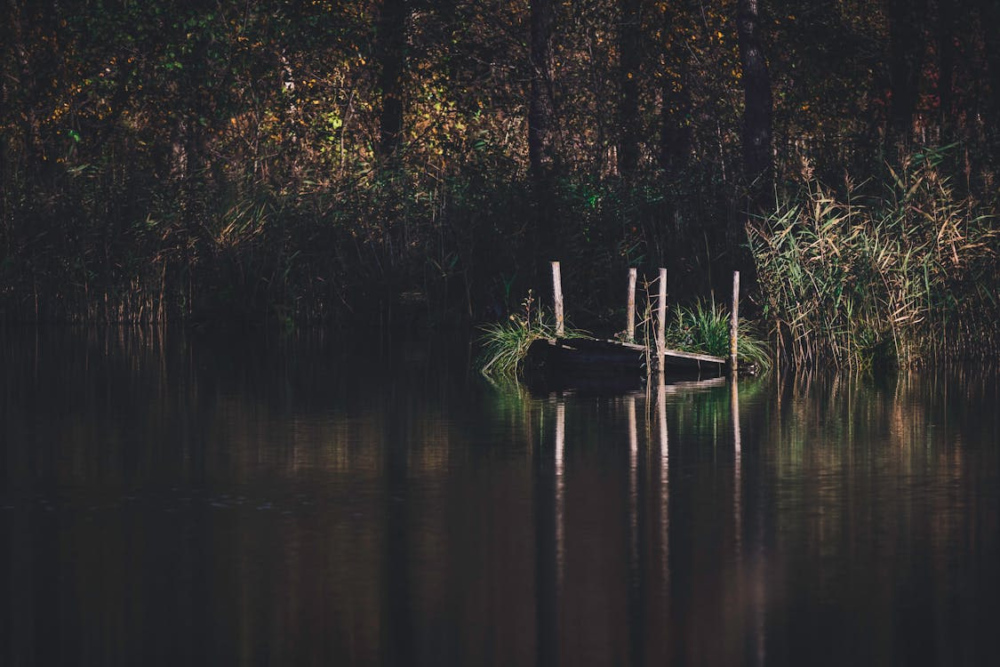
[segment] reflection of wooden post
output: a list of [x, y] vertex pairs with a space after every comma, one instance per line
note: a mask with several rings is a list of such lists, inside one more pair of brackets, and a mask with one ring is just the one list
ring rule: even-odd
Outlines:
[[667, 271], [665, 268], [659, 268], [659, 275], [658, 323], [657, 338], [656, 337], [658, 369], [661, 374], [664, 370], [665, 350], [665, 329], [666, 307], [666, 293]]
[[555, 495], [554, 499], [555, 507], [556, 573], [556, 591], [557, 605], [559, 592], [562, 587], [565, 549], [564, 528], [565, 484], [564, 474], [565, 426], [566, 417], [564, 400], [559, 398], [556, 405], [556, 438], [554, 455], [555, 461]]
[[734, 271], [733, 278], [733, 287], [732, 304], [730, 328], [730, 368], [733, 373], [737, 373], [737, 347], [738, 325], [739, 284], [739, 271]]
[[638, 548], [638, 437], [636, 408], [634, 395], [625, 398], [628, 422], [629, 444], [629, 533], [630, 539], [629, 566], [632, 571], [637, 570], [639, 561]]
[[564, 325], [564, 310], [563, 297], [561, 283], [560, 264], [557, 260], [552, 262], [553, 288], [553, 295], [556, 323], [556, 336], [561, 337], [565, 334]]
[[637, 277], [637, 268], [629, 268], [629, 279], [627, 299], [627, 321], [626, 338], [627, 342], [633, 342], [635, 331], [635, 292]]
[[661, 377], [657, 392], [657, 408], [659, 431], [660, 459], [660, 521], [661, 543], [661, 559], [664, 582], [669, 581], [669, 457], [665, 385]]
[[734, 373], [729, 380], [731, 403], [730, 402], [734, 447], [734, 516], [736, 548], [738, 556], [742, 555], [742, 469], [741, 438], [739, 411], [738, 382]]

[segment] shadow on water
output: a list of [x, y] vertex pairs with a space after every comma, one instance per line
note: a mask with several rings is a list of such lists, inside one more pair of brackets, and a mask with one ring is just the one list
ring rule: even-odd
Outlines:
[[446, 341], [348, 341], [315, 333], [216, 340], [151, 330], [59, 330], [3, 331], [0, 430], [2, 437], [0, 660], [4, 664], [518, 664], [748, 665], [849, 664], [992, 664], [1000, 655], [996, 625], [1000, 595], [1000, 425], [997, 375], [972, 370], [866, 379], [804, 376], [633, 387], [624, 393], [493, 387], [470, 370], [468, 346]]

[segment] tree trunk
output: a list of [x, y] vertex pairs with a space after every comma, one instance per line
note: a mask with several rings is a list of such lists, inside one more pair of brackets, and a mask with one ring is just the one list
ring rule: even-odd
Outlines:
[[[689, 56], [687, 48], [682, 44], [674, 44], [667, 55], [669, 61], [677, 70], [664, 72], [662, 79], [661, 98], [659, 163], [668, 181], [677, 178], [687, 167], [692, 145], [691, 127], [689, 119], [692, 108], [690, 89]], [[669, 33], [676, 29], [674, 23], [678, 21], [677, 12], [668, 9], [664, 15], [663, 32]]]
[[534, 262], [533, 272], [537, 279], [543, 276], [549, 261], [561, 258], [561, 247], [558, 241], [558, 219], [554, 212], [553, 179], [556, 161], [555, 140], [556, 135], [554, 99], [552, 91], [551, 42], [555, 21], [553, 0], [530, 0], [530, 55], [531, 75], [528, 112], [529, 177], [532, 193], [532, 208], [531, 243]]
[[530, 11], [530, 58], [532, 70], [529, 97], [528, 123], [529, 161], [532, 182], [544, 190], [552, 174], [555, 160], [555, 116], [551, 75], [551, 50], [550, 45], [554, 24], [554, 8], [551, 0], [531, 0]]
[[377, 86], [381, 96], [381, 103], [379, 133], [379, 153], [382, 158], [389, 159], [395, 155], [402, 141], [403, 121], [402, 79], [405, 65], [406, 27], [408, 15], [408, 0], [383, 0], [380, 14], [378, 19], [374, 47], [378, 70]]
[[675, 80], [667, 79], [663, 87], [661, 121], [660, 165], [668, 179], [677, 179], [686, 169], [690, 158], [692, 141], [691, 128], [688, 118], [691, 111], [691, 102], [688, 78], [686, 72], [682, 71], [680, 77]]
[[990, 147], [995, 155], [1000, 143], [1000, 31], [997, 26], [1000, 21], [1000, 7], [995, 0], [980, 0], [980, 25], [982, 26], [987, 78], [989, 85], [989, 95], [987, 103], [987, 112], [984, 116], [986, 134], [990, 142]]
[[758, 0], [739, 0], [737, 8], [737, 28], [745, 99], [743, 134], [744, 171], [747, 182], [753, 185], [755, 190], [766, 192], [772, 175], [772, 95], [767, 65], [759, 33]]
[[939, 123], [943, 137], [950, 133], [953, 126], [953, 89], [956, 51], [955, 44], [956, 9], [951, 0], [939, 0], [938, 5], [938, 78], [937, 89], [939, 108]]
[[641, 42], [640, 0], [621, 0], [621, 21], [619, 37], [620, 59], [620, 84], [621, 92], [619, 114], [620, 112], [621, 134], [620, 171], [626, 182], [630, 182], [638, 166], [640, 127], [638, 78], [640, 66]]
[[0, 134], [0, 230], [7, 246], [2, 249], [3, 255], [9, 255], [11, 247], [10, 223], [11, 215], [9, 199], [14, 199], [12, 178], [8, 180], [11, 173], [16, 173], [13, 162], [14, 152], [11, 145], [16, 126], [14, 120], [12, 91], [20, 88], [19, 78], [16, 65], [18, 58], [15, 43], [20, 41], [20, 14], [18, 4], [13, 0], [9, 0], [5, 3], [7, 11], [7, 18], [0, 27], [0, 126], [12, 128]]
[[903, 145], [910, 143], [913, 126], [913, 118], [916, 110], [919, 94], [919, 85], [924, 49], [921, 27], [921, 21], [926, 9], [925, 0], [889, 0], [888, 14], [890, 45], [890, 75], [891, 91], [889, 129], [891, 139]]

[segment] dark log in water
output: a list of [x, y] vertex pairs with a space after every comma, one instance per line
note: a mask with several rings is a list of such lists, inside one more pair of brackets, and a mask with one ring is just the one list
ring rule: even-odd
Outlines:
[[[576, 339], [542, 339], [534, 341], [529, 349], [527, 362], [528, 368], [534, 371], [596, 375], [646, 375], [650, 370], [658, 372], [657, 354], [652, 354], [645, 346], [606, 340]], [[712, 377], [722, 374], [726, 364], [725, 359], [708, 355], [663, 349], [663, 372], [672, 375]]]

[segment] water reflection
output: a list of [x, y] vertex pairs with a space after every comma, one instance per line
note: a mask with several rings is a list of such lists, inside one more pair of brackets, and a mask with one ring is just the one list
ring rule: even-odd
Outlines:
[[732, 375], [729, 382], [730, 406], [730, 411], [732, 422], [734, 460], [733, 471], [733, 499], [734, 507], [733, 514], [735, 526], [735, 543], [736, 555], [739, 560], [742, 553], [743, 513], [742, 454], [742, 449], [739, 410], [739, 388], [736, 376]]
[[565, 480], [564, 469], [565, 447], [565, 400], [559, 399], [556, 403], [556, 427], [554, 456], [555, 466], [555, 495], [556, 547], [557, 595], [563, 579], [563, 569], [565, 557], [565, 543], [564, 534], [565, 512], [564, 508], [565, 500]]
[[666, 404], [666, 389], [664, 383], [660, 381], [657, 388], [657, 417], [660, 459], [659, 479], [660, 487], [659, 491], [660, 545], [661, 564], [662, 570], [661, 574], [665, 587], [669, 585], [669, 527], [669, 447]]
[[768, 380], [661, 385], [620, 396], [564, 393], [537, 399], [516, 386], [494, 389], [468, 370], [467, 351], [428, 342], [398, 342], [385, 349], [318, 336], [212, 341], [158, 331], [34, 331], [2, 334], [0, 396], [3, 489], [0, 495], [0, 664], [260, 663], [407, 664], [992, 664], [1000, 655], [995, 623], [1000, 615], [1000, 425], [997, 375], [970, 372], [873, 380], [776, 377]]
[[[639, 454], [638, 431], [635, 400], [635, 396], [628, 396], [625, 400], [625, 412], [628, 426], [629, 458], [628, 474], [629, 478], [628, 496], [629, 536], [630, 547], [629, 551], [630, 569], [633, 573], [638, 569], [639, 547], [639, 529], [638, 506], [639, 501], [638, 478], [639, 473], [638, 464]], [[633, 576], [633, 582], [638, 577]]]

